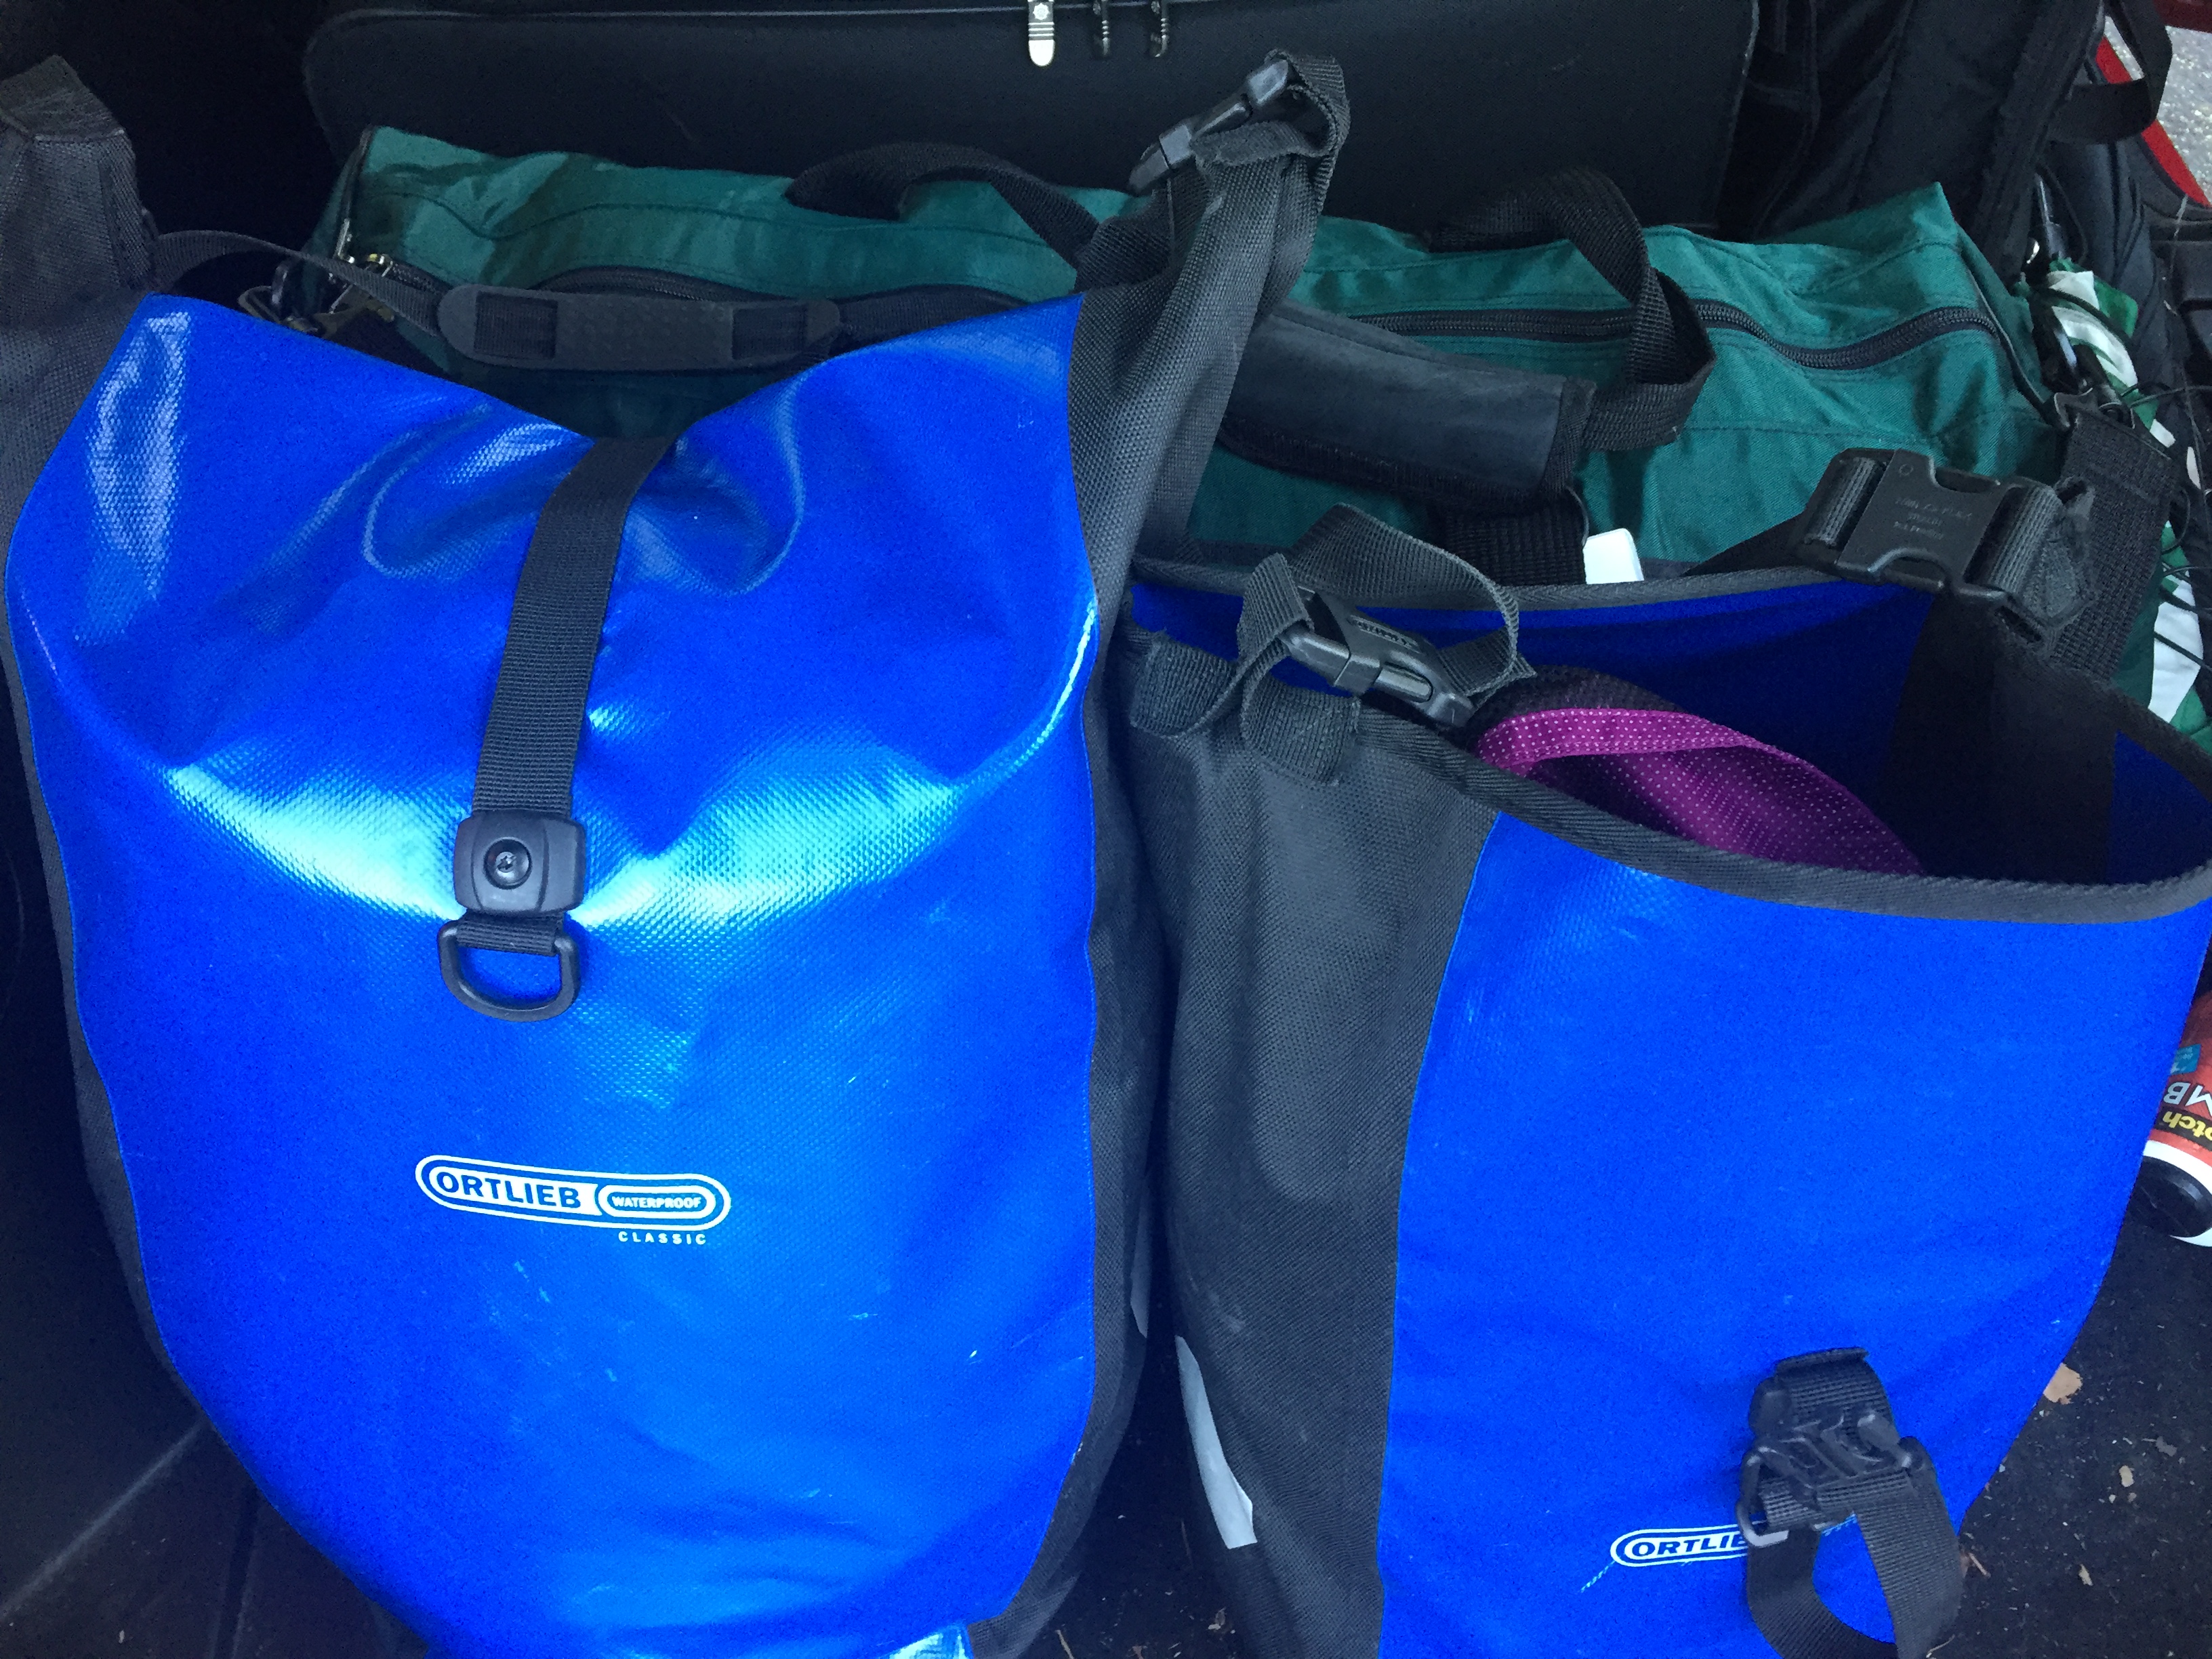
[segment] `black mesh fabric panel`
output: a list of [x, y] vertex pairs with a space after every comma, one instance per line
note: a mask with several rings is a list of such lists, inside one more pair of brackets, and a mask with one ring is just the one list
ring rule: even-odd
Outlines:
[[1383, 1602], [1375, 1553], [1391, 1369], [1399, 1187], [1413, 1096], [1460, 906], [1493, 814], [1455, 782], [1469, 757], [1425, 730], [1347, 701], [1261, 679], [1252, 702], [1181, 737], [1228, 685], [1229, 665], [1161, 635], [1132, 631], [1116, 653], [1116, 694], [1128, 714], [1129, 772], [1180, 984], [1164, 1145], [1169, 1260], [1178, 1332], [1197, 1357], [1229, 1467], [1251, 1498], [1255, 1541], [1222, 1560], [1241, 1630], [1262, 1659], [1352, 1659], [1377, 1652]]
[[[1078, 505], [1103, 618], [1119, 614], [1132, 561], [1148, 525], [1165, 522], [1178, 537], [1253, 325], [1280, 298], [1306, 260], [1334, 155], [1347, 124], [1340, 79], [1331, 63], [1300, 61], [1296, 67], [1322, 117], [1316, 134], [1261, 120], [1198, 142], [1194, 166], [1174, 173], [1132, 242], [1103, 236], [1110, 262], [1090, 265], [1070, 365], [1069, 416]], [[1097, 1374], [1086, 1433], [1032, 1571], [1005, 1613], [969, 1627], [978, 1659], [1011, 1659], [1039, 1636], [1074, 1577], [1077, 1545], [1134, 1401], [1144, 1346], [1131, 1310], [1130, 1282], [1152, 1123], [1160, 1091], [1166, 993], [1158, 923], [1116, 757], [1103, 672], [1094, 672], [1082, 705], [1095, 804], [1098, 894], [1089, 942], [1097, 1018], [1091, 1065]]]

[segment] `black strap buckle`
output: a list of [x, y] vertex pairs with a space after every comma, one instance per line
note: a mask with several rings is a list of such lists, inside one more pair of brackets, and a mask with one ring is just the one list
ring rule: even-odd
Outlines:
[[1302, 586], [1298, 590], [1315, 626], [1291, 629], [1282, 636], [1289, 656], [1328, 680], [1331, 686], [1356, 696], [1377, 690], [1407, 704], [1430, 722], [1449, 731], [1465, 726], [1474, 715], [1476, 702], [1461, 689], [1436, 648], [1426, 640], [1382, 623], [1331, 592]]
[[1836, 455], [1792, 533], [1794, 555], [1803, 563], [1856, 581], [1898, 585], [2006, 611], [2039, 637], [2077, 617], [2094, 595], [2087, 568], [2086, 499], [2064, 500], [2049, 486], [2016, 477], [1999, 479], [1937, 467], [1929, 457], [1913, 452], [1854, 449]]
[[1802, 1400], [1790, 1381], [1794, 1369], [1801, 1376], [1817, 1368], [1864, 1370], [1863, 1351], [1845, 1350], [1786, 1363], [1755, 1390], [1751, 1412], [1754, 1442], [1741, 1461], [1735, 1516], [1740, 1533], [1753, 1549], [1778, 1545], [1790, 1535], [1791, 1524], [1762, 1529], [1752, 1521], [1753, 1511], [1765, 1508], [1771, 1523], [1778, 1491], [1761, 1492], [1762, 1486], [1774, 1481], [1803, 1513], [1790, 1519], [1823, 1530], [1840, 1523], [1854, 1512], [1857, 1494], [1875, 1477], [1922, 1467], [1928, 1459], [1919, 1442], [1900, 1436], [1884, 1404], [1857, 1389], [1813, 1389], [1811, 1401]]
[[1310, 102], [1288, 62], [1277, 58], [1265, 64], [1248, 76], [1237, 92], [1203, 114], [1185, 119], [1163, 133], [1142, 157], [1130, 176], [1129, 191], [1133, 195], [1145, 195], [1172, 172], [1190, 161], [1195, 139], [1226, 131], [1254, 121], [1290, 117], [1310, 108]]
[[[442, 925], [437, 936], [441, 976], [454, 996], [476, 1012], [513, 1021], [539, 1021], [563, 1012], [575, 1000], [580, 982], [579, 952], [559, 919], [580, 902], [584, 893], [585, 835], [581, 824], [552, 813], [497, 811], [474, 813], [463, 821], [455, 837], [453, 890], [469, 916]], [[528, 1002], [500, 996], [476, 984], [466, 975], [462, 951], [471, 941], [471, 923], [488, 924], [551, 917], [550, 928], [528, 930], [535, 936], [517, 945], [477, 939], [489, 948], [547, 949], [559, 962], [559, 987], [546, 997]]]

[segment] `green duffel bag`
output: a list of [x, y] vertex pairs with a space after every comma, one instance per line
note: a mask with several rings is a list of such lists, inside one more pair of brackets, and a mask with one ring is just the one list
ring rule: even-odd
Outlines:
[[[1717, 242], [1672, 227], [1641, 231], [1609, 185], [1580, 173], [1484, 200], [1428, 239], [1349, 220], [1323, 219], [1291, 304], [1255, 333], [1189, 527], [1200, 540], [1287, 546], [1341, 501], [1446, 545], [1503, 580], [1531, 584], [1671, 574], [1722, 553], [1796, 514], [1840, 450], [1916, 450], [1958, 471], [2076, 485], [2100, 586], [2075, 665], [2109, 674], [2154, 583], [2169, 463], [2124, 416], [2065, 407], [2043, 381], [2030, 306], [1998, 281], [1934, 186], [1767, 244]], [[826, 164], [792, 180], [703, 171], [629, 168], [574, 154], [501, 159], [386, 128], [364, 136], [309, 250], [248, 308], [471, 383], [503, 400], [595, 436], [673, 432], [763, 384], [872, 340], [1068, 294], [1103, 247], [1143, 234], [1142, 195], [1055, 189], [977, 151], [895, 144]], [[1619, 529], [1633, 536], [1636, 559], [1585, 562], [1586, 538]], [[326, 270], [380, 276], [366, 285], [398, 307], [330, 281]]]
[[[2000, 283], [1933, 187], [1774, 243], [1733, 245], [1666, 227], [1646, 233], [1650, 263], [1681, 285], [1707, 328], [1717, 362], [1674, 442], [1591, 454], [1578, 470], [1592, 529], [1629, 528], [1648, 560], [1696, 562], [1795, 514], [1841, 448], [1917, 448], [1961, 471], [2054, 478], [2059, 437], [2036, 363], [2028, 308]], [[846, 343], [1070, 292], [1076, 231], [1048, 223], [1060, 252], [988, 181], [906, 182], [916, 164], [854, 187], [851, 165], [814, 170], [791, 194], [856, 208], [843, 215], [794, 205], [784, 179], [702, 171], [630, 168], [573, 154], [499, 159], [389, 128], [364, 138], [311, 246], [319, 252], [392, 260], [445, 285], [839, 302], [857, 322]], [[1295, 301], [1504, 366], [1607, 383], [1621, 377], [1630, 324], [1621, 295], [1567, 242], [1491, 251], [1434, 252], [1411, 235], [1352, 220], [1323, 219]], [[595, 435], [673, 430], [811, 359], [803, 348], [776, 368], [736, 373], [650, 374], [507, 367], [474, 359], [404, 324], [410, 343], [447, 372], [514, 404]], [[1410, 529], [1427, 529], [1422, 504], [1276, 471], [1224, 453], [1212, 467], [1192, 527], [1208, 538], [1288, 544], [1341, 499]], [[1089, 216], [1112, 218], [1131, 198], [1093, 189], [1064, 193]]]

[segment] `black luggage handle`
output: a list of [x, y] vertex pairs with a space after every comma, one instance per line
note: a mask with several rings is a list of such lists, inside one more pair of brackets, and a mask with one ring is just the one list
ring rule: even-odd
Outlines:
[[918, 185], [935, 182], [963, 181], [988, 184], [1050, 249], [1073, 267], [1098, 228], [1098, 219], [1062, 190], [988, 152], [966, 146], [927, 143], [894, 143], [861, 150], [811, 167], [793, 179], [784, 192], [787, 201], [806, 210], [852, 217], [897, 221], [906, 193]]
[[1435, 252], [1465, 252], [1528, 246], [1554, 240], [1568, 240], [1632, 307], [1626, 384], [1600, 389], [1592, 402], [1583, 441], [1586, 449], [1610, 451], [1656, 447], [1677, 438], [1716, 360], [1710, 338], [1689, 298], [1674, 280], [1651, 266], [1642, 227], [1626, 198], [1609, 178], [1590, 167], [1572, 167], [1477, 201], [1440, 225], [1429, 239]]

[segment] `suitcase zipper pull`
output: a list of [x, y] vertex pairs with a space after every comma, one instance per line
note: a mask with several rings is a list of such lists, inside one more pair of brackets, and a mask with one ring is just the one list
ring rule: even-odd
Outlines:
[[1055, 22], [1053, 0], [1026, 0], [1027, 33], [1029, 55], [1032, 64], [1041, 68], [1052, 64], [1055, 53]]
[[1094, 58], [1103, 59], [1110, 58], [1112, 47], [1112, 28], [1109, 0], [1091, 0], [1091, 11], [1092, 25], [1091, 47]]
[[1170, 0], [1147, 0], [1150, 20], [1147, 54], [1150, 58], [1158, 58], [1165, 56], [1170, 45]]

